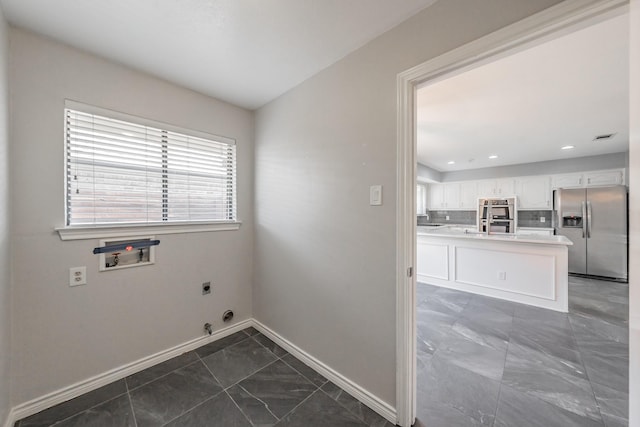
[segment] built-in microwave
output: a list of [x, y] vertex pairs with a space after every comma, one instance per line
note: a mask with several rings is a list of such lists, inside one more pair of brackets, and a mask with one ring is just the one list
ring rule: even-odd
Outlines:
[[517, 220], [516, 201], [515, 197], [507, 198], [482, 198], [478, 199], [477, 221], [478, 231], [485, 233], [506, 233], [511, 234], [515, 233]]

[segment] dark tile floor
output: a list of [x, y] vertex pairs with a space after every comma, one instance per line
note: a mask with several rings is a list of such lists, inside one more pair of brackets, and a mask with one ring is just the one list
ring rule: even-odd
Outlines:
[[50, 426], [67, 427], [75, 426], [110, 427], [184, 426], [193, 427], [245, 427], [260, 426], [297, 427], [334, 426], [338, 427], [377, 426], [392, 426], [388, 422], [254, 329], [249, 328], [98, 389], [17, 422], [16, 427]]
[[569, 313], [565, 314], [425, 284], [418, 283], [418, 366], [417, 427], [458, 427], [485, 426], [508, 427], [619, 427], [628, 425], [628, 285], [575, 277], [569, 277]]

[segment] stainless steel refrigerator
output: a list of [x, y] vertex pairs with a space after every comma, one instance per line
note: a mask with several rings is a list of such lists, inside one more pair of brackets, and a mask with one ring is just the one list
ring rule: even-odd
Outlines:
[[555, 231], [556, 235], [564, 235], [572, 241], [573, 245], [568, 247], [569, 272], [573, 273], [605, 277], [624, 281], [628, 281], [628, 259], [627, 190], [625, 186], [612, 186], [581, 189], [559, 189], [554, 191]]

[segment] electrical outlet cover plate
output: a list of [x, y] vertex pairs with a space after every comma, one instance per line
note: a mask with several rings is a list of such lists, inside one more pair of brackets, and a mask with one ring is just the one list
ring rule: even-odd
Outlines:
[[69, 269], [69, 286], [74, 286], [85, 285], [87, 284], [86, 273], [86, 265], [81, 267], [73, 267]]

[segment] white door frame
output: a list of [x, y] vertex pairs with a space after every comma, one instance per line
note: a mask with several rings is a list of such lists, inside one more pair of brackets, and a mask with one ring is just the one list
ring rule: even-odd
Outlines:
[[416, 87], [428, 81], [435, 81], [525, 49], [575, 30], [578, 25], [587, 26], [604, 19], [626, 12], [628, 8], [628, 0], [566, 0], [554, 6], [410, 69], [399, 74], [397, 80], [397, 176], [396, 271], [397, 348], [396, 363], [396, 423], [403, 427], [409, 427], [414, 423], [416, 412], [416, 307], [415, 292], [416, 240], [415, 201], [416, 179], [415, 104]]

